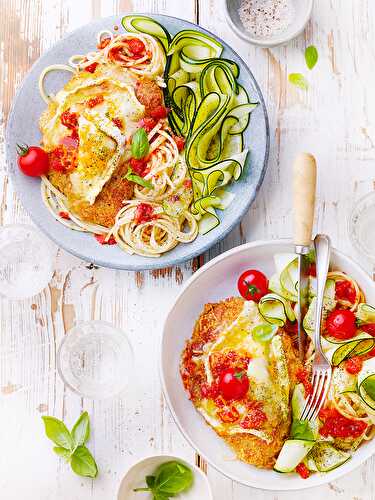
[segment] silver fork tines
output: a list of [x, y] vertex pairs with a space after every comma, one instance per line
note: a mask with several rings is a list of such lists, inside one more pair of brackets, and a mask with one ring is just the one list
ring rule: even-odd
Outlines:
[[323, 305], [323, 300], [326, 280], [329, 267], [330, 253], [330, 241], [327, 235], [317, 235], [314, 240], [314, 244], [316, 256], [317, 284], [316, 312], [314, 338], [315, 355], [312, 367], [312, 393], [308, 396], [302, 411], [300, 419], [312, 421], [315, 420], [320, 410], [323, 406], [329, 390], [332, 376], [332, 368], [322, 349], [321, 342], [321, 324]]

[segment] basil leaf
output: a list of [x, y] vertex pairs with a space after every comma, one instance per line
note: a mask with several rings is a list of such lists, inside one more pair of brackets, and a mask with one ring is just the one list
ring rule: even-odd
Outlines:
[[43, 416], [42, 418], [44, 422], [46, 435], [51, 440], [57, 445], [68, 450], [72, 450], [74, 446], [73, 440], [71, 435], [69, 431], [65, 425], [62, 421], [54, 417], [48, 416]]
[[131, 168], [129, 166], [127, 174], [123, 177], [126, 179], [140, 185], [149, 189], [153, 189], [153, 186], [151, 182], [146, 180], [143, 178], [134, 173], [133, 172]]
[[78, 446], [74, 452], [71, 458], [71, 468], [77, 475], [94, 478], [98, 475], [98, 469], [95, 461], [89, 450], [84, 446]]
[[176, 461], [171, 461], [161, 465], [157, 470], [155, 474], [156, 476], [154, 487], [154, 496], [159, 495], [175, 495], [184, 491], [190, 488], [193, 482], [193, 474], [190, 468]]
[[131, 153], [133, 158], [139, 159], [143, 158], [148, 154], [149, 150], [149, 143], [147, 134], [144, 128], [139, 128], [134, 134], [132, 138], [131, 149]]
[[278, 327], [277, 325], [265, 324], [261, 324], [256, 326], [252, 329], [252, 336], [255, 341], [263, 343], [270, 341], [278, 331]]
[[155, 484], [155, 476], [146, 476], [145, 480], [148, 487], [148, 488], [153, 489]]
[[305, 59], [307, 67], [311, 70], [316, 64], [318, 60], [318, 52], [315, 46], [311, 45], [312, 46], [307, 47], [305, 51]]
[[68, 450], [62, 447], [54, 447], [53, 450], [59, 457], [63, 458], [67, 461], [69, 461], [71, 455], [71, 451]]
[[302, 74], [298, 73], [290, 73], [288, 77], [290, 83], [291, 83], [296, 86], [297, 86], [302, 89], [307, 90], [308, 88], [308, 83], [304, 76]]
[[293, 420], [291, 428], [291, 438], [294, 439], [306, 440], [310, 441], [314, 441], [314, 435], [311, 429], [309, 422], [306, 420]]
[[71, 433], [75, 446], [83, 445], [89, 440], [90, 434], [90, 426], [89, 417], [87, 412], [83, 412], [77, 421], [72, 429]]

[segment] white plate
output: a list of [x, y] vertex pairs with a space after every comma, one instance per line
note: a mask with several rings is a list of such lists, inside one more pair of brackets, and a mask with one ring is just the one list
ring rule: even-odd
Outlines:
[[[237, 460], [231, 460], [233, 453], [223, 440], [218, 437], [197, 412], [187, 397], [179, 373], [180, 356], [186, 341], [190, 338], [195, 323], [205, 303], [218, 301], [237, 294], [237, 280], [242, 271], [251, 268], [261, 269], [268, 277], [275, 272], [273, 257], [275, 253], [293, 251], [292, 245], [286, 239], [268, 242], [261, 241], [245, 244], [227, 252], [214, 259], [198, 271], [185, 285], [175, 302], [165, 321], [161, 350], [161, 376], [164, 393], [170, 409], [181, 431], [193, 447], [213, 466], [219, 471], [234, 480], [252, 487], [271, 490], [294, 490], [316, 486], [332, 481], [356, 468], [375, 452], [375, 440], [362, 445], [355, 453], [350, 461], [335, 470], [325, 474], [314, 473], [308, 480], [303, 480], [296, 474], [282, 474], [267, 470], [258, 469]], [[336, 250], [332, 250], [331, 263], [334, 269], [345, 271], [357, 281], [363, 290], [369, 303], [375, 303], [375, 287], [369, 276], [347, 256]]]

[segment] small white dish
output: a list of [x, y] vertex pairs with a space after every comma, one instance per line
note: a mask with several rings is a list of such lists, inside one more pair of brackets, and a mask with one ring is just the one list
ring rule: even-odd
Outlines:
[[171, 461], [178, 461], [190, 468], [193, 472], [194, 476], [194, 481], [192, 486], [186, 493], [182, 493], [173, 498], [184, 500], [213, 500], [212, 491], [208, 480], [206, 476], [198, 467], [183, 460], [178, 457], [166, 455], [161, 455], [157, 456], [151, 456], [143, 459], [135, 463], [128, 471], [122, 480], [118, 491], [117, 500], [152, 500], [152, 495], [148, 492], [134, 492], [134, 488], [140, 488], [145, 487], [145, 477], [153, 474], [158, 467], [164, 463]]
[[[187, 281], [177, 297], [165, 321], [161, 349], [161, 359], [160, 366], [163, 391], [171, 413], [184, 436], [203, 458], [224, 475], [247, 486], [268, 490], [297, 490], [326, 484], [348, 474], [375, 453], [375, 439], [370, 440], [359, 447], [350, 460], [341, 466], [327, 473], [315, 473], [306, 481], [294, 473], [279, 473], [272, 470], [260, 469], [235, 459], [233, 451], [229, 447], [205, 422], [203, 418], [195, 409], [184, 389], [179, 372], [180, 356], [186, 341], [190, 338], [196, 321], [206, 303], [219, 301], [227, 297], [238, 296], [237, 281], [240, 274], [246, 269], [257, 268], [270, 277], [274, 272], [274, 254], [293, 251], [292, 242], [287, 240], [276, 240], [272, 241], [256, 241], [239, 246], [220, 255], [201, 268]], [[364, 270], [350, 258], [336, 249], [332, 249], [331, 258], [332, 268], [344, 271], [357, 281], [365, 294], [368, 303], [375, 303], [375, 284]]]
[[226, 16], [230, 26], [237, 35], [244, 40], [256, 45], [263, 47], [272, 47], [285, 44], [299, 35], [304, 29], [311, 16], [313, 5], [313, 0], [299, 0], [295, 1], [295, 14], [294, 19], [290, 25], [282, 33], [269, 37], [256, 37], [246, 30], [239, 16], [239, 10], [242, 0], [224, 0], [224, 3]]

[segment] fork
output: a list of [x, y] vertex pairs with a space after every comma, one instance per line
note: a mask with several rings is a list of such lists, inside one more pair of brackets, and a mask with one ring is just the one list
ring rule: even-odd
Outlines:
[[303, 408], [300, 419], [311, 421], [315, 420], [326, 399], [329, 390], [332, 374], [332, 368], [330, 363], [322, 350], [321, 341], [321, 325], [324, 293], [330, 259], [330, 248], [331, 244], [328, 236], [321, 234], [317, 234], [314, 240], [314, 244], [316, 256], [317, 293], [314, 339], [315, 355], [312, 367], [312, 392], [308, 397]]

